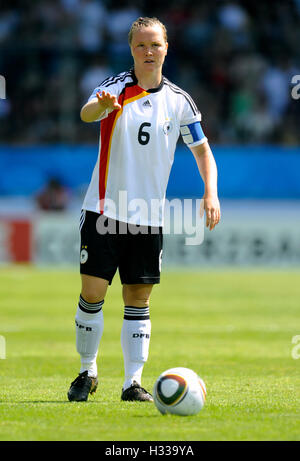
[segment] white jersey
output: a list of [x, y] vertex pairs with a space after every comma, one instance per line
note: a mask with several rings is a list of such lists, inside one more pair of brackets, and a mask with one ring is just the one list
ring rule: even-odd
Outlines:
[[207, 138], [199, 133], [201, 115], [191, 97], [163, 76], [160, 87], [146, 91], [137, 84], [137, 80], [133, 70], [104, 80], [93, 92], [89, 100], [96, 98], [96, 93], [104, 90], [116, 96], [122, 108], [120, 110], [106, 111], [101, 117], [100, 130], [99, 153], [92, 177], [83, 205], [83, 209], [101, 213], [110, 218], [125, 222], [142, 225], [163, 226], [163, 216], [165, 196], [178, 138], [181, 132], [183, 139], [188, 146], [195, 146], [204, 142]]

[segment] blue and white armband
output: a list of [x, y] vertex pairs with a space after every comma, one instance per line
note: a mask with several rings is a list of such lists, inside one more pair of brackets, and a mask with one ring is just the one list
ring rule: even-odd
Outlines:
[[188, 145], [189, 146], [194, 146], [199, 145], [203, 143], [207, 140], [207, 137], [204, 135], [200, 122], [198, 121], [189, 124], [181, 125], [180, 130], [184, 143]]

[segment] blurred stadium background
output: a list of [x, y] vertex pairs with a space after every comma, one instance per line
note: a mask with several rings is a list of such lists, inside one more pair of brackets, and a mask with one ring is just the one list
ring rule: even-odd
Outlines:
[[[300, 129], [300, 100], [292, 97], [293, 77], [300, 74], [300, 0], [222, 1], [198, 2], [179, 0], [166, 2], [125, 0], [2, 0], [0, 7], [0, 73], [6, 80], [6, 98], [0, 101], [0, 263], [31, 262], [42, 265], [78, 265], [78, 223], [81, 205], [97, 155], [99, 124], [83, 124], [79, 117], [80, 108], [95, 87], [106, 77], [127, 69], [132, 65], [127, 39], [128, 28], [138, 16], [156, 16], [167, 25], [170, 45], [164, 72], [169, 79], [192, 95], [203, 115], [203, 127], [212, 147], [219, 168], [219, 191], [222, 209], [222, 222], [213, 233], [206, 232], [203, 244], [198, 247], [185, 247], [182, 235], [166, 236], [164, 266], [198, 267], [243, 266], [295, 267], [300, 265]], [[179, 141], [168, 189], [168, 198], [202, 197], [203, 187], [194, 160], [187, 148]]]

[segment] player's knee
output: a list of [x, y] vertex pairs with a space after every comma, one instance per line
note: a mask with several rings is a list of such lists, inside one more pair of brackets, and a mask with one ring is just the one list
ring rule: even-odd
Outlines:
[[129, 286], [131, 285], [126, 285], [123, 290], [123, 296], [125, 305], [129, 305], [143, 308], [144, 307], [148, 307], [149, 305], [152, 286], [143, 286], [135, 285]]
[[127, 298], [127, 301], [125, 301], [125, 305], [128, 305], [142, 308], [150, 306], [149, 305], [149, 298], [140, 297], [136, 297], [132, 296], [132, 297]]
[[81, 295], [84, 300], [88, 303], [97, 303], [104, 300], [106, 293], [108, 285], [108, 281], [99, 278], [83, 275], [82, 276], [82, 282]]
[[105, 293], [100, 292], [96, 290], [86, 289], [82, 289], [81, 294], [82, 298], [88, 303], [97, 303], [103, 300], [104, 300]]
[[128, 295], [124, 296], [124, 304], [128, 306], [132, 306], [144, 308], [149, 306], [150, 296], [146, 296], [134, 294], [126, 294]]

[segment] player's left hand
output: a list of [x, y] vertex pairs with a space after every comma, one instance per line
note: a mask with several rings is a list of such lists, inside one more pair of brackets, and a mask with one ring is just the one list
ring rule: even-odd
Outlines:
[[204, 196], [202, 199], [201, 207], [200, 212], [200, 216], [202, 217], [205, 210], [206, 218], [206, 226], [210, 229], [208, 230], [213, 230], [215, 226], [219, 223], [221, 217], [220, 204], [217, 196]]

